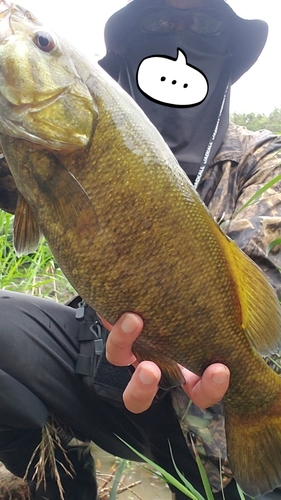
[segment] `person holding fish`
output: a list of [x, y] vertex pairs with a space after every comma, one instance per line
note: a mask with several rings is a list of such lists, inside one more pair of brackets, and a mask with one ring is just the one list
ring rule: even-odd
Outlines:
[[[146, 322], [129, 309], [113, 326], [85, 302], [93, 277], [92, 271], [83, 274], [86, 284], [80, 296], [66, 305], [4, 290], [0, 291], [1, 320], [0, 331], [0, 376], [1, 390], [0, 433], [0, 459], [11, 472], [29, 481], [31, 498], [35, 500], [59, 500], [64, 489], [64, 500], [95, 500], [98, 496], [93, 461], [89, 449], [89, 439], [111, 453], [134, 461], [139, 459], [117, 436], [175, 476], [171, 452], [178, 468], [203, 496], [204, 490], [193, 454], [193, 442], [205, 466], [216, 499], [236, 500], [240, 497], [228, 463], [224, 425], [224, 411], [220, 401], [229, 394], [229, 369], [224, 362], [209, 363], [201, 377], [169, 360], [176, 387], [163, 391], [164, 374], [151, 359], [138, 362], [134, 346]], [[266, 351], [272, 318], [280, 325], [277, 297], [281, 298], [281, 246], [268, 244], [280, 240], [281, 211], [280, 184], [272, 180], [281, 175], [281, 139], [267, 131], [253, 133], [229, 123], [230, 86], [253, 65], [266, 43], [267, 27], [263, 21], [250, 21], [239, 18], [223, 0], [134, 0], [109, 19], [105, 32], [107, 52], [99, 64], [130, 94], [160, 132], [185, 173], [177, 171], [183, 185], [187, 175], [211, 213], [223, 229], [266, 275], [268, 282], [256, 267], [251, 284], [255, 289], [255, 274], [259, 280], [259, 308], [270, 311], [259, 339], [252, 333], [251, 342], [258, 351]], [[0, 28], [1, 38], [0, 57], [1, 62], [0, 131], [3, 151], [0, 174], [0, 207], [15, 214], [15, 246], [18, 252], [34, 250], [42, 230], [57, 251], [55, 235], [63, 231], [63, 246], [68, 252], [64, 270], [70, 261], [70, 273], [82, 274], [89, 259], [81, 259], [85, 242], [96, 243], [89, 236], [89, 212], [93, 223], [101, 223], [89, 200], [91, 190], [96, 188], [98, 179], [85, 191], [83, 174], [87, 172], [88, 136], [93, 136], [99, 146], [94, 151], [92, 169], [99, 168], [95, 158], [109, 153], [117, 142], [114, 158], [107, 157], [115, 169], [114, 184], [122, 183], [114, 194], [115, 203], [125, 184], [116, 157], [122, 165], [123, 143], [127, 145], [128, 124], [124, 142], [114, 130], [108, 139], [99, 131], [112, 126], [108, 117], [119, 100], [107, 101], [119, 88], [105, 75], [106, 100], [94, 71], [90, 74], [74, 51], [70, 51], [37, 23], [31, 13], [0, 0]], [[266, 438], [254, 458], [262, 466], [254, 481], [247, 451], [236, 471], [247, 494], [273, 499], [281, 496], [278, 490], [265, 494], [281, 485], [280, 450], [276, 444], [275, 456], [268, 456]], [[175, 160], [151, 128], [149, 133], [123, 156], [139, 157], [143, 142], [155, 141], [148, 154]], [[254, 361], [261, 370], [253, 384], [251, 396], [266, 400], [262, 383], [269, 376], [266, 364], [255, 353]], [[244, 383], [249, 372], [248, 358], [241, 357], [238, 368], [232, 364], [232, 379], [239, 379], [239, 391], [242, 401]], [[122, 280], [117, 276], [117, 290], [130, 300], [135, 290], [127, 288], [125, 267]], [[74, 264], [71, 230], [74, 221], [79, 234], [79, 255]], [[42, 209], [49, 195], [56, 205], [55, 215], [45, 221]], [[254, 204], [240, 210], [256, 191], [270, 181], [271, 185]], [[38, 455], [46, 468], [46, 481], [36, 485]], [[134, 112], [142, 126], [135, 129], [139, 138], [149, 125], [134, 105]], [[132, 243], [128, 235], [121, 250], [114, 255], [116, 267]], [[93, 198], [109, 196], [112, 185], [106, 181]], [[75, 79], [68, 94], [69, 76], [60, 78], [69, 67], [75, 68]], [[44, 449], [49, 450], [52, 442], [58, 443], [53, 452], [53, 461], [44, 460]], [[212, 298], [204, 294], [199, 313], [195, 310], [199, 324], [205, 306]], [[158, 325], [172, 325], [174, 318], [164, 314]], [[94, 107], [90, 90], [93, 84], [99, 88]], [[133, 104], [120, 91], [120, 101], [130, 108]], [[142, 229], [144, 235], [151, 225], [149, 212]], [[102, 293], [107, 269], [105, 264], [98, 294]], [[170, 486], [177, 500], [186, 498], [179, 490]], [[277, 429], [279, 415], [273, 403], [272, 415]], [[68, 475], [68, 459], [72, 462], [76, 474]], [[191, 295], [184, 309], [195, 307]], [[116, 119], [122, 137], [124, 120]], [[279, 343], [273, 335], [268, 344], [276, 347]], [[112, 245], [116, 249], [117, 236], [111, 233]], [[252, 268], [249, 260], [242, 273], [247, 280], [247, 267]], [[150, 199], [156, 196], [156, 186], [148, 194]], [[33, 74], [40, 76], [39, 85], [34, 84]], [[64, 192], [68, 193], [68, 203], [62, 204]], [[105, 198], [108, 217], [113, 212]], [[203, 273], [199, 265], [194, 280]], [[238, 330], [237, 342], [245, 346]], [[138, 193], [130, 208], [139, 202]], [[95, 114], [100, 105], [100, 115], [98, 121]], [[67, 216], [68, 205], [75, 209]], [[232, 404], [229, 395], [224, 406]], [[40, 230], [34, 214], [39, 215]], [[279, 387], [276, 377], [272, 386]], [[56, 470], [56, 463], [64, 465]], [[15, 56], [20, 53], [20, 64]], [[69, 164], [63, 164], [69, 155]]]
[[[274, 151], [278, 152], [281, 141], [268, 132], [253, 133], [229, 123], [229, 106], [230, 88], [254, 63], [260, 54], [266, 41], [267, 27], [263, 21], [250, 21], [239, 18], [222, 0], [128, 0], [128, 6], [114, 14], [109, 20], [105, 29], [106, 55], [99, 63], [133, 98], [144, 111], [160, 132], [216, 219], [221, 221], [227, 232], [250, 257], [264, 270], [280, 298], [281, 294], [281, 267], [280, 244], [268, 262], [265, 253], [266, 241], [280, 239], [281, 205], [280, 182], [273, 187], [272, 197], [265, 196], [268, 209], [261, 210], [262, 195], [258, 204], [241, 212], [240, 216], [233, 217], [234, 213], [248, 200], [258, 187], [280, 174], [280, 156], [271, 164], [266, 153], [268, 145], [275, 143]], [[137, 379], [132, 380], [124, 393], [124, 402], [131, 411], [145, 411], [155, 394], [160, 377], [158, 366], [149, 364], [150, 391]], [[107, 358], [114, 363], [124, 365], [131, 360], [130, 343], [120, 328], [107, 341]], [[188, 65], [199, 70], [208, 81], [208, 92], [199, 103], [192, 101], [193, 95], [190, 88], [189, 106], [183, 106], [187, 99], [183, 93], [188, 91], [193, 82], [193, 75], [187, 73]], [[211, 483], [215, 491], [219, 484], [218, 475], [213, 469], [212, 458], [218, 451], [206, 446], [204, 459]], [[249, 150], [252, 143], [251, 159], [257, 167], [249, 181], [248, 166], [243, 157]], [[132, 342], [141, 331], [142, 319], [132, 316]], [[262, 168], [258, 172], [258, 159], [264, 156], [267, 173], [266, 177]], [[178, 53], [180, 47], [186, 58], [179, 69]], [[226, 374], [220, 370], [218, 377], [224, 385]], [[198, 432], [197, 443], [202, 454], [202, 438]], [[199, 416], [195, 406], [190, 406], [190, 414]], [[184, 91], [181, 79], [190, 77]], [[191, 397], [194, 403], [202, 407], [193, 393]], [[187, 418], [182, 424], [183, 433], [188, 425]], [[222, 428], [213, 426], [213, 432], [223, 432]], [[231, 36], [225, 34], [227, 24], [231, 30]], [[224, 480], [226, 485], [230, 479], [225, 475]], [[277, 218], [270, 217], [266, 220], [275, 211]], [[174, 400], [174, 407], [182, 415]], [[144, 66], [151, 63], [146, 73]], [[202, 420], [206, 417], [206, 412], [201, 414]], [[174, 94], [178, 100], [175, 106]], [[273, 205], [269, 200], [275, 198]], [[139, 77], [142, 70], [142, 81]]]

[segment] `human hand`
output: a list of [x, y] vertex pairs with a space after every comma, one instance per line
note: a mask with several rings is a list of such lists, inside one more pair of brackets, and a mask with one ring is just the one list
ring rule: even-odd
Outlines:
[[[106, 345], [106, 355], [109, 362], [118, 366], [126, 366], [131, 364], [135, 367], [135, 371], [123, 394], [123, 400], [125, 405], [128, 410], [134, 413], [140, 413], [148, 409], [152, 403], [158, 389], [158, 385], [161, 377], [161, 372], [158, 366], [152, 362], [148, 361], [144, 361], [138, 364], [132, 350], [132, 345], [142, 331], [143, 321], [138, 315], [130, 313], [123, 314], [112, 328], [109, 323], [102, 319], [104, 325], [110, 332]], [[186, 381], [182, 388], [193, 402], [200, 408], [206, 408], [215, 404], [223, 398], [229, 384], [230, 373], [228, 369], [224, 364], [216, 363], [207, 367], [201, 377], [182, 367], [181, 368]]]

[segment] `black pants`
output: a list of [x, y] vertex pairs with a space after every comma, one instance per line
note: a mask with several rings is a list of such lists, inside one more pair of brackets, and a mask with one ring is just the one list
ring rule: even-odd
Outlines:
[[[188, 480], [204, 495], [204, 492], [196, 464], [190, 454], [187, 447], [168, 395], [160, 399], [147, 411], [138, 415], [128, 412], [122, 405], [116, 406], [98, 396], [75, 371], [79, 349], [78, 336], [79, 324], [75, 317], [75, 309], [47, 300], [7, 291], [0, 291], [0, 385], [1, 389], [0, 420], [0, 459], [10, 471], [19, 476], [23, 476], [31, 456], [41, 438], [41, 428], [51, 413], [72, 429], [73, 433], [80, 439], [91, 440], [109, 453], [131, 460], [138, 460], [135, 454], [115, 436], [119, 436], [142, 453], [151, 458], [169, 472], [175, 475], [168, 444], [170, 441], [176, 464]], [[234, 481], [225, 490], [225, 500], [240, 499]], [[176, 500], [185, 500], [185, 496], [176, 490]], [[221, 494], [215, 494], [216, 499], [222, 499]]]

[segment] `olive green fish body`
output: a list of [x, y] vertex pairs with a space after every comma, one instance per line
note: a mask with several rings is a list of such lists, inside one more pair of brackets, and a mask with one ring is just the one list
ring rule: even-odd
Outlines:
[[[140, 161], [128, 160], [127, 172], [122, 172], [122, 166], [115, 164], [103, 169], [94, 165], [92, 172], [83, 171], [75, 176], [87, 194], [77, 191], [76, 180], [65, 189], [69, 173], [58, 159], [59, 154], [42, 157], [41, 150], [36, 148], [32, 154], [30, 146], [27, 150], [27, 158], [21, 160], [18, 175], [12, 168], [22, 194], [36, 214], [39, 224], [63, 270], [80, 294], [113, 324], [124, 311], [131, 310], [140, 313], [145, 319], [145, 338], [160, 351], [173, 356], [178, 361], [199, 373], [215, 358], [222, 360], [229, 338], [229, 331], [234, 332], [241, 321], [239, 298], [226, 260], [218, 239], [226, 239], [216, 226], [216, 234], [210, 231], [213, 221], [206, 214], [205, 208], [198, 201], [185, 178], [175, 176], [174, 185], [171, 190], [171, 175], [168, 170], [166, 178], [159, 171], [158, 164], [149, 166]], [[26, 144], [5, 136], [1, 142], [6, 155], [10, 160], [22, 150], [25, 156]], [[222, 351], [214, 353], [214, 331], [220, 339]], [[204, 357], [198, 348], [198, 336], [204, 344]], [[237, 304], [229, 314], [224, 314], [231, 304]], [[202, 260], [202, 244], [207, 257]], [[21, 165], [32, 164], [29, 171]], [[183, 350], [188, 336], [188, 349]], [[175, 338], [171, 338], [171, 332], [175, 332]], [[185, 218], [188, 210], [190, 217]], [[216, 293], [211, 293], [215, 287]]]
[[29, 13], [2, 0], [0, 4], [0, 40], [0, 131], [2, 148], [20, 193], [15, 219], [15, 246], [19, 254], [34, 249], [42, 231], [66, 276], [82, 297], [112, 324], [125, 310], [139, 313], [144, 318], [144, 329], [139, 342], [135, 344], [134, 351], [138, 359], [153, 359], [162, 369], [164, 386], [178, 385], [183, 379], [175, 360], [200, 375], [211, 362], [224, 362], [231, 369], [231, 385], [225, 397], [226, 425], [229, 458], [236, 478], [247, 493], [254, 495], [270, 490], [281, 484], [281, 450], [281, 380], [266, 364], [261, 356], [277, 350], [281, 342], [281, 319], [280, 306], [273, 291], [260, 271], [223, 233], [212, 218], [159, 134], [135, 103], [100, 68], [94, 68], [62, 40], [46, 31]]

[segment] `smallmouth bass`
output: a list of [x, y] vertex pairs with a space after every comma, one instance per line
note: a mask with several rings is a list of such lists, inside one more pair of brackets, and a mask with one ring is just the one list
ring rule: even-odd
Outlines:
[[261, 271], [223, 233], [210, 215], [170, 151], [156, 130], [129, 96], [98, 67], [93, 67], [69, 45], [39, 23], [32, 14], [8, 1], [2, 0], [0, 4], [0, 142], [19, 192], [14, 225], [14, 243], [18, 253], [36, 250], [41, 233], [45, 236], [64, 273], [81, 296], [112, 324], [124, 311], [134, 311], [143, 317], [145, 326], [140, 339], [133, 348], [137, 358], [155, 360], [162, 370], [164, 387], [172, 387], [184, 381], [176, 361], [199, 374], [212, 362], [223, 362], [231, 369], [231, 384], [224, 399], [228, 456], [235, 478], [245, 492], [252, 496], [265, 493], [281, 484], [281, 380], [266, 364], [261, 356], [279, 350], [281, 342], [281, 311], [277, 298]]

